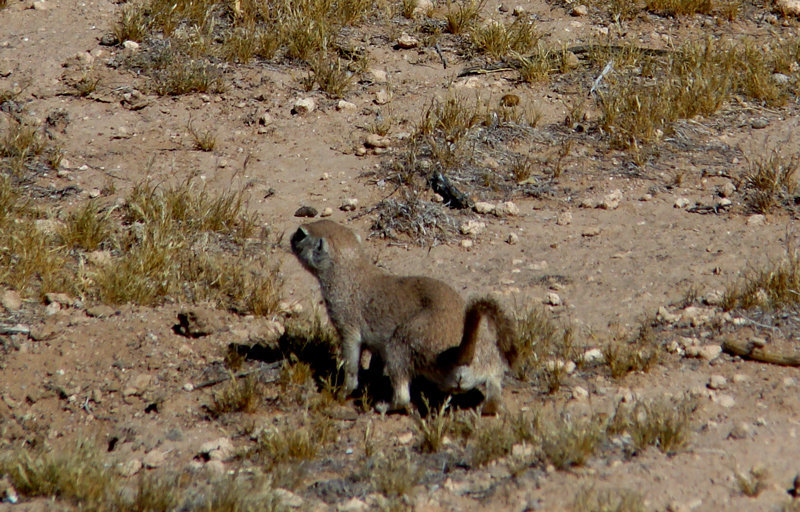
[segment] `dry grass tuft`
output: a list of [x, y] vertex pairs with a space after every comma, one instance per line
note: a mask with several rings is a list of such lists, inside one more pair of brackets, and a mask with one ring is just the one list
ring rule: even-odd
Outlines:
[[53, 497], [90, 508], [101, 508], [107, 504], [117, 483], [98, 455], [103, 452], [88, 442], [82, 440], [61, 450], [30, 450], [23, 448], [0, 456], [0, 473], [6, 474], [17, 491], [24, 496]]
[[374, 466], [371, 470], [372, 483], [375, 490], [389, 497], [397, 497], [405, 495], [422, 479], [423, 469], [415, 463], [410, 453], [406, 450], [400, 452], [395, 452], [387, 456], [381, 456], [374, 462]]
[[767, 488], [768, 483], [769, 473], [765, 467], [759, 465], [753, 467], [746, 473], [735, 471], [734, 476], [738, 486], [743, 495], [750, 497], [757, 497], [763, 490]]
[[620, 403], [611, 422], [610, 430], [614, 432], [627, 432], [633, 439], [634, 447], [638, 450], [643, 450], [649, 446], [654, 446], [664, 453], [671, 454], [678, 452], [687, 445], [691, 426], [691, 417], [697, 408], [696, 401], [687, 396], [681, 396], [676, 398], [647, 400], [640, 399], [631, 404]]
[[454, 0], [447, 2], [445, 17], [446, 24], [445, 31], [451, 34], [459, 34], [467, 32], [477, 24], [480, 14], [486, 0]]
[[545, 309], [541, 307], [531, 307], [517, 316], [517, 336], [516, 345], [518, 356], [514, 371], [516, 376], [523, 380], [541, 380], [550, 393], [558, 390], [565, 375], [565, 361], [576, 360], [577, 354], [574, 344], [572, 328], [558, 326], [554, 321], [550, 319]]
[[767, 310], [777, 310], [786, 307], [795, 307], [800, 301], [800, 255], [797, 250], [787, 247], [786, 255], [782, 261], [772, 263], [760, 269], [751, 271], [745, 277], [742, 282], [730, 284], [724, 294], [722, 305], [724, 310], [729, 311], [737, 308], [746, 309], [761, 308]]
[[576, 466], [582, 466], [590, 456], [594, 454], [605, 435], [606, 420], [599, 416], [573, 418], [566, 414], [561, 414], [543, 422], [541, 437], [541, 448], [545, 458], [558, 469], [565, 469]]
[[610, 370], [613, 378], [618, 379], [634, 371], [647, 371], [658, 362], [658, 348], [652, 337], [651, 326], [646, 320], [640, 327], [638, 335], [629, 340], [624, 332], [620, 332], [612, 336], [610, 340], [602, 346], [602, 351], [604, 359]]
[[535, 48], [541, 36], [535, 30], [531, 21], [524, 17], [520, 17], [508, 25], [500, 22], [490, 22], [483, 26], [473, 30], [470, 35], [472, 44], [478, 52], [486, 54], [495, 59], [502, 59], [509, 56], [527, 53]]
[[748, 163], [748, 168], [739, 179], [737, 188], [743, 192], [746, 205], [754, 212], [766, 214], [779, 205], [794, 205], [794, 201], [798, 191], [798, 168], [800, 164], [800, 158], [797, 154], [788, 156], [781, 155], [777, 149], [773, 149], [764, 157]]
[[247, 458], [264, 463], [270, 468], [291, 461], [300, 461], [312, 459], [329, 443], [336, 439], [336, 435], [333, 423], [327, 417], [319, 417], [306, 424], [300, 426], [287, 424], [266, 429], [257, 437], [255, 446], [246, 454]]
[[201, 131], [195, 128], [191, 121], [187, 125], [187, 130], [192, 140], [194, 148], [201, 151], [208, 152], [213, 151], [216, 146], [217, 141], [216, 138], [216, 134], [210, 129]]
[[114, 227], [111, 217], [112, 210], [105, 210], [94, 201], [89, 201], [82, 207], [70, 214], [60, 230], [59, 235], [62, 244], [71, 249], [81, 249], [85, 251], [93, 251], [99, 249], [103, 244], [111, 241]]
[[608, 489], [598, 490], [593, 487], [589, 487], [581, 490], [576, 497], [572, 505], [571, 510], [575, 512], [645, 512], [647, 509], [642, 495], [638, 492], [625, 489]]
[[600, 94], [601, 121], [599, 126], [608, 133], [613, 147], [638, 151], [645, 145], [657, 141], [670, 134], [675, 121], [700, 115], [712, 115], [735, 94], [770, 105], [781, 105], [787, 97], [788, 86], [779, 84], [773, 76], [774, 71], [791, 60], [793, 47], [789, 45], [774, 48], [760, 46], [750, 40], [730, 41], [709, 39], [703, 42], [690, 42], [669, 55], [664, 62], [649, 57], [641, 59], [641, 66], [623, 68], [621, 64], [615, 64], [616, 69], [635, 69], [608, 77], [609, 86]]
[[213, 403], [208, 407], [208, 411], [212, 418], [217, 418], [225, 414], [238, 412], [251, 413], [256, 411], [259, 406], [264, 400], [264, 392], [263, 387], [255, 376], [248, 376], [239, 380], [232, 375], [230, 379], [221, 390], [213, 395]]
[[[423, 453], [435, 453], [440, 451], [445, 445], [446, 436], [454, 427], [454, 417], [451, 411], [447, 411], [451, 400], [448, 398], [442, 405], [439, 410], [434, 411], [430, 411], [427, 417], [415, 416], [417, 429], [418, 433], [420, 437], [419, 448]], [[430, 410], [427, 401], [425, 401], [426, 409]]]
[[713, 7], [713, 0], [646, 0], [645, 4], [648, 11], [665, 16], [687, 15], [700, 14], [710, 14]]

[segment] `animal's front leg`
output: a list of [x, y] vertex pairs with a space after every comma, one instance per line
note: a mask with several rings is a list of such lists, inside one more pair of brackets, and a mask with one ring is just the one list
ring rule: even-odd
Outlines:
[[359, 363], [361, 355], [361, 339], [360, 332], [347, 332], [343, 337], [342, 351], [342, 355], [345, 373], [344, 390], [345, 395], [348, 396], [354, 392], [358, 386], [358, 377]]

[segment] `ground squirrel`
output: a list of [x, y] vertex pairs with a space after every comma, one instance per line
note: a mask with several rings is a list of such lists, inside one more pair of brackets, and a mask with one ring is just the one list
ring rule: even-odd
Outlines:
[[[359, 238], [350, 229], [331, 221], [323, 220], [300, 226], [291, 238], [292, 250], [304, 267], [318, 278], [330, 319], [341, 337], [345, 376], [344, 390], [348, 395], [357, 388], [359, 359], [363, 348], [380, 355], [384, 363], [384, 372], [389, 378], [394, 392], [390, 410], [406, 409], [410, 403], [410, 380], [418, 374], [430, 380], [445, 392], [462, 392], [477, 388], [484, 394], [483, 413], [492, 414], [497, 412], [502, 403], [501, 384], [504, 371], [516, 358], [513, 323], [494, 299], [487, 298], [473, 299], [468, 305], [454, 289], [442, 281], [426, 277], [407, 277], [391, 275], [374, 265], [363, 252]], [[485, 317], [493, 327], [494, 337], [482, 326]]]

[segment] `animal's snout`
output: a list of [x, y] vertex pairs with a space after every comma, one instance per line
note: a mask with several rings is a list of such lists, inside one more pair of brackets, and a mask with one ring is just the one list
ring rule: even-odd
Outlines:
[[296, 251], [299, 243], [303, 241], [308, 235], [307, 231], [301, 226], [292, 236], [290, 240], [291, 246], [294, 251]]

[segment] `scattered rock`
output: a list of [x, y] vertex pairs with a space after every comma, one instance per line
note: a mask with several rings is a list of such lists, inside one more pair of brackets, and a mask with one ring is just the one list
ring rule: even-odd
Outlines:
[[515, 245], [519, 242], [519, 238], [517, 234], [513, 233], [510, 233], [506, 239], [506, 243], [510, 245]]
[[382, 105], [387, 104], [391, 100], [391, 96], [386, 89], [380, 89], [375, 96], [374, 102], [378, 105]]
[[61, 306], [58, 302], [53, 302], [45, 307], [45, 311], [44, 312], [46, 316], [50, 316], [54, 315], [60, 311], [61, 310]]
[[219, 460], [210, 460], [203, 466], [206, 471], [213, 475], [220, 475], [225, 474], [226, 470], [225, 466], [223, 462]]
[[733, 427], [729, 433], [728, 438], [737, 440], [746, 438], [751, 437], [752, 433], [752, 427], [747, 423], [743, 421], [738, 421]]
[[556, 225], [568, 225], [572, 223], [572, 219], [573, 217], [571, 211], [564, 211], [557, 214]]
[[584, 388], [580, 386], [574, 386], [572, 389], [572, 395], [573, 399], [579, 400], [583, 400], [587, 399], [589, 395], [588, 391]]
[[142, 464], [145, 468], [150, 469], [157, 468], [163, 465], [166, 461], [166, 453], [158, 449], [154, 449], [147, 453], [146, 453], [142, 460]]
[[512, 16], [519, 17], [525, 15], [527, 11], [525, 7], [518, 5], [519, 6], [515, 6], [512, 10]]
[[365, 146], [360, 146], [356, 148], [354, 152], [357, 156], [364, 156], [367, 152], [367, 150]]
[[119, 313], [119, 311], [107, 305], [100, 305], [92, 306], [86, 310], [86, 314], [91, 317], [96, 318], [105, 318], [113, 316]]
[[142, 394], [150, 387], [152, 380], [152, 375], [143, 373], [131, 377], [122, 392], [123, 396], [137, 396]]
[[139, 50], [140, 44], [136, 42], [131, 40], [128, 40], [122, 43], [124, 48], [133, 51]]
[[340, 207], [340, 210], [348, 212], [349, 211], [353, 211], [357, 209], [358, 203], [358, 198], [349, 198], [344, 200]]
[[366, 135], [365, 142], [365, 146], [373, 148], [385, 148], [391, 146], [391, 141], [389, 137], [378, 135], [380, 134], [373, 133]]
[[203, 443], [200, 448], [198, 454], [203, 460], [213, 460], [226, 461], [231, 459], [235, 454], [234, 446], [231, 440], [226, 437], [220, 437], [220, 438]]
[[264, 112], [259, 116], [258, 123], [261, 126], [269, 126], [273, 121], [272, 115], [268, 112]]
[[67, 294], [63, 293], [47, 293], [45, 296], [45, 304], [49, 305], [55, 303], [65, 306], [71, 306], [74, 302], [73, 298]]
[[416, 5], [411, 16], [416, 17], [422, 14], [426, 14], [431, 11], [434, 7], [432, 0], [417, 0]]
[[296, 494], [288, 490], [281, 488], [276, 488], [273, 492], [278, 499], [284, 507], [297, 508], [303, 507], [304, 503], [303, 498]]
[[514, 216], [519, 215], [519, 208], [514, 202], [510, 201], [506, 201], [496, 205], [492, 213], [496, 216], [501, 217], [510, 216]]
[[711, 398], [711, 399], [722, 407], [726, 408], [730, 408], [734, 406], [736, 402], [733, 396], [725, 394], [721, 394]]
[[532, 457], [534, 454], [534, 450], [533, 446], [527, 443], [523, 442], [523, 443], [514, 444], [511, 449], [511, 453], [512, 457], [519, 459], [526, 459]]
[[588, 9], [586, 5], [581, 4], [576, 6], [572, 9], [570, 13], [572, 16], [579, 17], [586, 16], [588, 13]]
[[465, 249], [469, 249], [473, 247], [474, 245], [474, 241], [470, 239], [462, 239], [460, 243], [461, 247]]
[[383, 70], [371, 68], [366, 71], [365, 76], [366, 80], [376, 84], [383, 84], [387, 83], [388, 79], [387, 72]]
[[337, 104], [337, 110], [341, 110], [352, 111], [357, 109], [357, 107], [354, 103], [344, 100], [340, 100]]
[[134, 458], [120, 464], [117, 469], [119, 474], [124, 477], [129, 477], [133, 476], [138, 473], [141, 469], [143, 465], [142, 461], [138, 458]]
[[570, 51], [566, 51], [563, 57], [563, 64], [566, 69], [574, 69], [576, 68], [581, 64], [576, 54]]
[[736, 186], [730, 181], [728, 181], [722, 185], [718, 188], [718, 192], [720, 196], [725, 197], [731, 197], [736, 191]]
[[751, 343], [754, 347], [761, 348], [765, 347], [767, 344], [767, 340], [762, 337], [754, 336], [749, 338], [749, 343]]
[[619, 207], [620, 203], [622, 199], [622, 193], [620, 189], [616, 189], [610, 193], [605, 195], [603, 199], [598, 206], [600, 208], [609, 210], [613, 210]]
[[336, 505], [337, 512], [362, 512], [368, 510], [369, 506], [363, 501], [359, 499], [354, 497], [347, 501]]
[[32, 9], [39, 11], [44, 11], [48, 10], [48, 8], [47, 4], [43, 1], [34, 1], [32, 5]]
[[292, 108], [291, 113], [295, 115], [304, 115], [313, 111], [316, 107], [316, 101], [312, 98], [303, 98], [296, 100]]
[[657, 310], [656, 319], [661, 322], [672, 324], [678, 322], [681, 317], [679, 314], [671, 313], [666, 307], [662, 306]]
[[753, 120], [751, 123], [752, 128], [757, 129], [762, 129], [766, 128], [769, 124], [769, 120], [765, 118], [760, 118]]
[[582, 358], [584, 363], [590, 364], [597, 363], [601, 363], [605, 360], [604, 356], [602, 352], [599, 348], [588, 349], [583, 355]]
[[473, 208], [476, 213], [481, 214], [488, 214], [493, 213], [495, 209], [495, 205], [491, 203], [482, 201], [479, 201], [475, 203]]
[[333, 212], [332, 208], [329, 207], [325, 207], [320, 214], [320, 217], [329, 217], [331, 216]]
[[583, 230], [581, 234], [584, 237], [593, 237], [599, 235], [602, 231], [600, 227], [596, 226], [592, 227], [588, 227]]
[[748, 226], [760, 226], [766, 224], [766, 216], [762, 214], [755, 214], [748, 217], [746, 222]]
[[675, 208], [679, 208], [682, 209], [688, 207], [690, 203], [689, 199], [684, 197], [680, 197], [675, 200], [674, 205]]
[[555, 306], [559, 306], [563, 304], [561, 297], [557, 293], [553, 292], [548, 292], [543, 300], [544, 304]]
[[17, 291], [11, 290], [5, 290], [0, 297], [0, 303], [7, 311], [11, 312], [15, 312], [19, 310], [22, 305], [22, 301], [21, 297]]
[[419, 41], [414, 37], [404, 32], [403, 32], [396, 42], [396, 46], [401, 49], [411, 49], [416, 47], [419, 45]]
[[312, 218], [317, 216], [318, 212], [316, 209], [310, 206], [306, 206], [304, 205], [297, 209], [294, 213], [294, 217], [299, 217]]
[[469, 236], [477, 236], [485, 229], [486, 225], [485, 223], [480, 221], [474, 220], [468, 220], [460, 225], [459, 229], [461, 234]]
[[724, 376], [720, 375], [712, 375], [709, 380], [707, 387], [713, 390], [719, 390], [727, 388], [727, 380]]
[[413, 436], [414, 437], [412, 432], [408, 432], [398, 435], [397, 440], [399, 443], [404, 445], [409, 443], [413, 440]]

